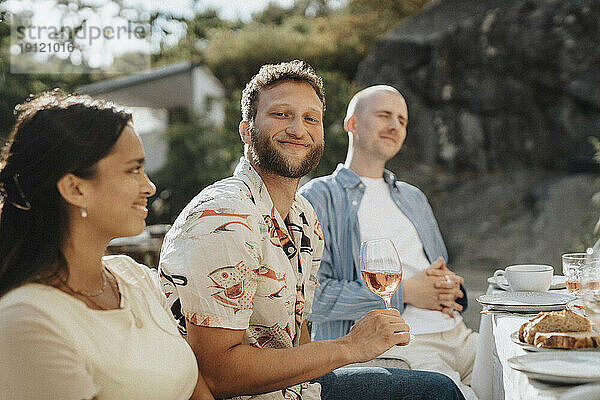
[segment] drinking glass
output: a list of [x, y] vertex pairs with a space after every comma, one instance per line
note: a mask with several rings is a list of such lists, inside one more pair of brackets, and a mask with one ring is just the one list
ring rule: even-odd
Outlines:
[[[600, 331], [600, 262], [597, 249], [594, 255], [594, 249], [588, 249], [588, 256], [582, 274], [582, 294], [585, 314], [591, 321], [596, 331]], [[596, 249], [597, 245], [593, 247]]]
[[581, 282], [583, 270], [588, 254], [586, 253], [567, 253], [562, 255], [562, 260], [563, 274], [565, 277], [565, 283], [568, 291], [580, 297]]
[[361, 242], [360, 255], [360, 265], [362, 278], [368, 288], [383, 299], [387, 309], [391, 309], [391, 297], [398, 287], [402, 278], [402, 264], [394, 245], [392, 241], [388, 239], [375, 239]]

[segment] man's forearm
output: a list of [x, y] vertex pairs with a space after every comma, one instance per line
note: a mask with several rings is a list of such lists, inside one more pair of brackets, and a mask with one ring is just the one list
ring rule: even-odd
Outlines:
[[256, 394], [269, 392], [312, 380], [351, 362], [342, 341], [338, 340], [314, 342], [305, 344], [294, 348], [276, 349], [261, 349], [246, 345], [238, 345], [223, 354], [216, 365], [212, 364], [202, 357], [198, 357], [198, 363], [208, 385], [216, 398]]
[[312, 380], [349, 363], [368, 361], [381, 354], [394, 345], [405, 345], [410, 341], [409, 327], [404, 321], [397, 310], [377, 310], [368, 313], [356, 323], [348, 334], [338, 339], [308, 343], [292, 348], [257, 348], [242, 343], [245, 330], [202, 327], [190, 324], [187, 339], [195, 354], [201, 371], [210, 390], [217, 398], [271, 392]]

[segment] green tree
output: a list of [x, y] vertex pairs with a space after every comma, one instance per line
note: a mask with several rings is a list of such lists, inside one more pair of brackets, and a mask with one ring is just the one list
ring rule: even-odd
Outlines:
[[389, 21], [390, 24], [394, 24], [406, 17], [420, 10], [420, 9], [431, 0], [349, 0], [345, 7], [345, 11], [351, 14], [358, 15], [372, 14], [377, 16], [381, 21], [381, 19]]
[[339, 72], [325, 71], [319, 74], [323, 77], [327, 108], [325, 115], [324, 123], [325, 133], [325, 150], [321, 160], [317, 167], [310, 175], [315, 177], [332, 173], [338, 163], [343, 162], [345, 158], [348, 141], [347, 133], [343, 130], [343, 120], [345, 116], [347, 105], [356, 88]]
[[[585, 251], [585, 249], [594, 245], [600, 238], [600, 220], [599, 216], [600, 206], [600, 192], [596, 192], [592, 198], [592, 203], [594, 204], [594, 208], [587, 219], [586, 226], [582, 227], [583, 234], [580, 237], [576, 238], [573, 244], [573, 249], [579, 251]], [[600, 165], [600, 141], [598, 138], [591, 136], [589, 140], [594, 149], [594, 161]], [[600, 183], [600, 179], [597, 183]]]
[[[187, 202], [205, 186], [230, 174], [243, 148], [237, 132], [240, 115], [241, 90], [263, 64], [302, 59], [312, 65], [323, 78], [327, 104], [324, 122], [326, 141], [326, 150], [319, 165], [311, 175], [318, 176], [330, 173], [338, 163], [345, 159], [348, 138], [343, 129], [343, 121], [348, 101], [357, 88], [352, 83], [358, 66], [376, 39], [410, 12], [420, 7], [425, 1], [388, 1], [381, 8], [376, 1], [350, 0], [345, 7], [334, 9], [327, 0], [297, 0], [292, 7], [286, 8], [271, 2], [262, 12], [254, 14], [251, 23], [221, 21], [213, 10], [197, 15], [193, 21], [188, 21], [187, 35], [177, 46], [166, 50], [156, 58], [156, 62], [173, 61], [182, 56], [202, 59], [226, 87], [226, 120], [222, 129], [207, 126], [201, 121], [175, 125], [169, 128], [168, 139], [170, 151], [168, 164], [154, 177], [159, 188], [164, 188], [164, 194], [169, 196], [170, 207], [162, 217], [157, 213], [158, 218], [174, 217]], [[394, 5], [390, 13], [385, 7]]]
[[[292, 8], [285, 8], [271, 3], [263, 12], [254, 15], [252, 22], [242, 25], [236, 30], [216, 28], [208, 37], [204, 57], [207, 64], [230, 91], [239, 89], [263, 64], [300, 58], [322, 71], [332, 71], [341, 72], [347, 80], [353, 81], [360, 62], [366, 55], [378, 37], [400, 22], [403, 18], [421, 8], [427, 2], [423, 0], [386, 0], [382, 2], [370, 0], [350, 0], [344, 8], [332, 9], [327, 1], [297, 0]], [[312, 8], [318, 10], [314, 16], [307, 16]]]
[[183, 60], [202, 61], [205, 49], [208, 44], [208, 39], [218, 30], [238, 30], [243, 24], [239, 21], [228, 21], [220, 19], [215, 9], [208, 9], [201, 13], [196, 14], [192, 20], [185, 21], [186, 27], [186, 34], [175, 46], [168, 46], [163, 43], [159, 53], [152, 55], [152, 59], [153, 65], [162, 65]]
[[187, 203], [203, 188], [231, 174], [238, 160], [242, 154], [242, 146], [237, 131], [233, 131], [225, 127], [216, 127], [205, 117], [192, 117], [191, 121], [174, 123], [169, 126], [166, 135], [166, 139], [169, 150], [166, 163], [160, 170], [152, 174], [151, 178], [157, 186], [158, 197], [153, 203], [148, 223], [171, 223]]
[[23, 102], [32, 94], [38, 94], [43, 91], [58, 87], [71, 92], [76, 86], [91, 82], [91, 76], [82, 74], [11, 74], [10, 40], [10, 25], [5, 19], [0, 25], [0, 137], [3, 141], [8, 135], [15, 121], [13, 112], [15, 105]]

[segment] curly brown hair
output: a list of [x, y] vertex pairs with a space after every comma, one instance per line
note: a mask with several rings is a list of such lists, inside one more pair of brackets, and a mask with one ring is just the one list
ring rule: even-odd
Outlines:
[[323, 111], [325, 111], [325, 98], [322, 79], [318, 76], [310, 65], [300, 60], [295, 60], [276, 64], [271, 64], [263, 65], [257, 74], [252, 77], [242, 92], [241, 104], [242, 120], [252, 123], [256, 117], [258, 96], [260, 91], [283, 81], [292, 81], [305, 82], [309, 84], [313, 87], [323, 106]]

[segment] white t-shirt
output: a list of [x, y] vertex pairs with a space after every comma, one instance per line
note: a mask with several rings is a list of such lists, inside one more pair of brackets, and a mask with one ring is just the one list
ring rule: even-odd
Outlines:
[[[424, 252], [423, 245], [413, 224], [396, 205], [391, 196], [389, 187], [383, 178], [375, 178], [359, 177], [365, 186], [365, 191], [358, 210], [358, 218], [361, 241], [382, 238], [388, 238], [393, 241], [403, 264], [403, 280], [411, 278], [421, 271], [425, 270], [430, 264]], [[439, 311], [423, 309], [407, 304], [402, 315], [409, 326], [412, 334], [423, 334], [443, 332], [453, 329], [463, 319], [459, 314], [453, 318]]]
[[0, 299], [0, 399], [45, 399], [78, 400], [90, 398], [140, 400], [188, 399], [194, 389], [198, 374], [197, 364], [192, 350], [178, 332], [175, 321], [165, 308], [166, 300], [160, 291], [155, 273], [125, 256], [110, 256], [103, 259], [104, 264], [116, 277], [121, 295], [121, 308], [113, 310], [93, 310], [81, 301], [53, 287], [39, 284], [26, 284], [11, 291]]

